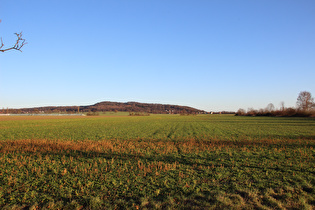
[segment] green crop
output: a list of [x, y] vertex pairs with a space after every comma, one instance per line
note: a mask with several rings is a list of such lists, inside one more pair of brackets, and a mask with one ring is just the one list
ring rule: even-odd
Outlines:
[[155, 209], [167, 208], [172, 209], [242, 208], [281, 209], [291, 208], [300, 209], [311, 209], [315, 207], [315, 140], [315, 119], [295, 118], [245, 117], [200, 115], [194, 116], [152, 115], [139, 117], [57, 117], [8, 117], [0, 118], [0, 208], [83, 209]]
[[307, 118], [282, 118], [260, 117], [242, 117], [209, 115], [189, 116], [167, 115], [155, 115], [151, 116], [130, 117], [128, 116], [116, 117], [73, 117], [75, 118], [59, 117], [47, 119], [47, 117], [15, 117], [14, 120], [6, 120], [0, 121], [0, 140], [7, 140], [38, 139], [63, 140], [85, 140], [126, 139], [169, 140], [176, 140], [193, 138], [196, 139], [207, 139], [240, 140], [248, 139], [252, 140], [259, 139], [297, 139], [304, 138], [309, 139], [315, 137], [315, 120]]

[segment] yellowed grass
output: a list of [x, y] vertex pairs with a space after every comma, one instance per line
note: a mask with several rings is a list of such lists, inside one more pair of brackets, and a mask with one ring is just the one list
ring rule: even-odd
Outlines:
[[[238, 148], [243, 151], [253, 152], [256, 148], [258, 150], [262, 146], [278, 145], [278, 148], [273, 148], [272, 152], [276, 153], [285, 151], [288, 145], [293, 144], [308, 144], [308, 142], [304, 140], [259, 140], [253, 141], [249, 140], [237, 141], [230, 141], [214, 140], [204, 141], [192, 139], [189, 139], [181, 141], [167, 142], [160, 140], [149, 141], [141, 140], [119, 140], [115, 139], [111, 140], [105, 140], [95, 141], [91, 140], [77, 141], [64, 141], [41, 139], [43, 140], [24, 139], [26, 140], [12, 140], [0, 141], [0, 152], [2, 153], [18, 151], [23, 152], [51, 152], [53, 153], [67, 151], [100, 152], [108, 152], [123, 153], [140, 154], [150, 152], [157, 152], [160, 154], [170, 154], [175, 152], [186, 153], [196, 153], [206, 151], [219, 151], [223, 149]], [[301, 149], [301, 154], [304, 152]], [[286, 146], [281, 147], [282, 144]]]

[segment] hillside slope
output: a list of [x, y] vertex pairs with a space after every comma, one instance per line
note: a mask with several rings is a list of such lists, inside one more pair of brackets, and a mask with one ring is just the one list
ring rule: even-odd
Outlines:
[[[125, 102], [127, 103], [119, 102], [113, 102], [105, 101], [103, 102], [97, 103], [93, 105], [85, 106], [49, 106], [45, 107], [27, 108], [20, 109], [15, 111], [26, 113], [43, 112], [47, 113], [68, 112], [78, 112], [78, 110], [81, 112], [105, 112], [112, 111], [133, 112], [143, 112], [161, 114], [165, 114], [172, 113], [170, 114], [189, 113], [203, 113], [205, 111], [194, 108], [186, 106], [173, 105], [165, 104], [141, 103], [137, 102]], [[10, 110], [11, 112], [14, 110]]]

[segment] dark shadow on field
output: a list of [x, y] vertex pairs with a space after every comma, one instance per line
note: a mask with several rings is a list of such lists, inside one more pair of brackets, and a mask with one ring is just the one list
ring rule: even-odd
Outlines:
[[[204, 172], [204, 169], [200, 169], [199, 166], [206, 167], [212, 169], [223, 167], [232, 170], [238, 167], [240, 167], [244, 169], [249, 168], [261, 170], [262, 172], [268, 169], [283, 172], [293, 171], [306, 173], [314, 175], [315, 174], [314, 169], [299, 169], [287, 166], [263, 167], [252, 165], [245, 165], [246, 161], [245, 160], [241, 161], [241, 164], [236, 165], [229, 162], [219, 162], [217, 156], [223, 154], [218, 154], [214, 153], [206, 157], [202, 157], [197, 155], [193, 157], [188, 154], [182, 153], [180, 151], [179, 147], [179, 153], [166, 155], [158, 154], [145, 155], [120, 153], [106, 152], [86, 151], [70, 149], [56, 152], [39, 152], [43, 156], [47, 155], [60, 159], [64, 156], [67, 158], [71, 157], [76, 160], [82, 160], [102, 158], [108, 160], [109, 163], [112, 159], [124, 162], [129, 161], [136, 164], [139, 160], [143, 163], [158, 162], [162, 162], [168, 164], [178, 164], [193, 168], [193, 169], [201, 174]], [[181, 203], [182, 209], [204, 209], [212, 205], [220, 205], [216, 207], [229, 208], [218, 201], [217, 197], [218, 195], [216, 189], [212, 191], [204, 191], [198, 195], [194, 192], [185, 192], [181, 190], [181, 197], [178, 198]], [[169, 204], [166, 195], [161, 194], [158, 196], [153, 198], [152, 205], [149, 201], [147, 208], [153, 208], [154, 201], [162, 202], [162, 207], [170, 207], [175, 209], [174, 204]], [[127, 203], [133, 199], [136, 204], [141, 204], [140, 198], [129, 197], [125, 195], [119, 198]], [[246, 192], [236, 191], [231, 190], [231, 192], [238, 194], [243, 198], [247, 200], [250, 199]], [[89, 206], [90, 198], [81, 198], [80, 203], [84, 206]], [[63, 197], [59, 200], [66, 204], [71, 202], [71, 199]], [[243, 146], [254, 145], [249, 142], [243, 142]], [[296, 144], [296, 147], [305, 148], [306, 145]], [[229, 144], [237, 144], [234, 142], [226, 141], [224, 145]], [[266, 142], [261, 145], [266, 146]], [[112, 200], [111, 205], [115, 204]], [[172, 194], [171, 196], [176, 196], [176, 194]], [[291, 144], [288, 146], [295, 146]], [[226, 185], [230, 185], [228, 182]]]
[[305, 135], [293, 136], [295, 135], [291, 136], [275, 135], [259, 135], [261, 136], [256, 136], [256, 138], [261, 139], [261, 138], [268, 139], [279, 139], [296, 140], [301, 140], [299, 139], [307, 140], [311, 140], [315, 141], [315, 135]]

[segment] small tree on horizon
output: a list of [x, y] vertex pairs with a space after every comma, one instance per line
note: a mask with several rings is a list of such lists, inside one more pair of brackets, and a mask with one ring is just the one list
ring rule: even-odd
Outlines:
[[310, 92], [306, 91], [302, 91], [298, 96], [297, 101], [297, 105], [298, 109], [300, 109], [306, 111], [307, 111], [313, 108], [314, 106], [314, 99], [311, 94]]
[[271, 103], [269, 103], [266, 108], [265, 107], [266, 112], [271, 112], [275, 110], [275, 106]]
[[283, 101], [280, 102], [281, 111], [284, 111], [285, 109], [285, 102]]

